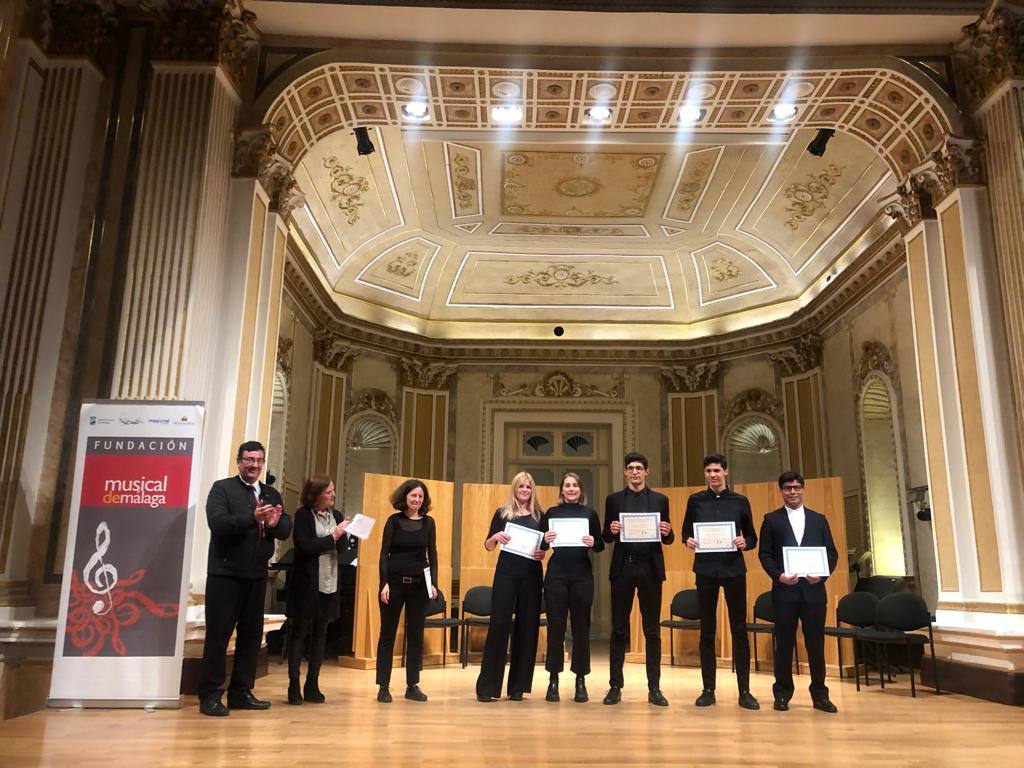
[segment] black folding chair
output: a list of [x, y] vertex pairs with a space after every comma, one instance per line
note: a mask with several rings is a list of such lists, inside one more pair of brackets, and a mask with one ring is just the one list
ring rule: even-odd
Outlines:
[[[758, 634], [770, 634], [772, 638], [773, 654], [776, 647], [775, 640], [774, 608], [771, 591], [766, 591], [758, 596], [755, 602], [753, 610], [753, 621], [746, 624], [747, 631], [753, 634], [753, 647], [755, 671], [759, 671], [759, 661], [757, 639]], [[794, 642], [794, 658], [796, 674], [800, 675], [799, 646]]]
[[[941, 694], [935, 656], [933, 629], [934, 619], [920, 595], [908, 592], [898, 592], [887, 595], [879, 602], [874, 627], [860, 631], [857, 636], [861, 643], [878, 646], [882, 653], [882, 662], [879, 669], [881, 685], [885, 687], [885, 675], [889, 673], [888, 646], [904, 646], [910, 676], [912, 697], [916, 697], [916, 689], [911, 647], [929, 645], [935, 677], [935, 693]], [[924, 628], [928, 630], [927, 636], [915, 631]]]
[[670, 629], [670, 664], [674, 667], [674, 630], [700, 630], [698, 597], [696, 588], [678, 591], [672, 599], [670, 610], [670, 619], [660, 622], [661, 627]]
[[[849, 593], [839, 600], [836, 610], [836, 627], [824, 627], [824, 635], [837, 638], [839, 673], [841, 680], [844, 676], [843, 669], [842, 640], [847, 638], [853, 640], [855, 673], [857, 690], [861, 689], [859, 671], [862, 654], [858, 654], [859, 645], [858, 632], [874, 625], [878, 606], [880, 601], [871, 591]], [[867, 668], [865, 664], [865, 678], [867, 678]]]
[[468, 590], [462, 602], [460, 622], [461, 631], [459, 651], [462, 668], [468, 667], [469, 655], [468, 643], [470, 627], [488, 627], [491, 608], [492, 589], [488, 586], [476, 586]]

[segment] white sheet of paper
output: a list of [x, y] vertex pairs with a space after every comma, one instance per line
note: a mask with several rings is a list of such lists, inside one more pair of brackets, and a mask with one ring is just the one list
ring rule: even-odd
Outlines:
[[501, 545], [502, 550], [533, 560], [533, 555], [540, 547], [543, 535], [540, 531], [508, 522], [503, 531], [511, 537], [510, 542]]
[[732, 542], [736, 535], [735, 521], [725, 522], [694, 522], [694, 537], [697, 542], [696, 553], [723, 552], [736, 551], [736, 547]]
[[585, 518], [552, 518], [548, 520], [549, 529], [558, 534], [556, 539], [550, 543], [551, 548], [564, 547], [580, 547], [585, 546], [582, 541], [583, 536], [589, 535], [589, 520]]
[[783, 547], [784, 569], [785, 573], [792, 576], [805, 576], [828, 577], [829, 573], [826, 547]]
[[433, 586], [431, 576], [431, 570], [429, 566], [424, 568], [424, 583], [425, 583], [428, 600], [433, 598], [433, 592], [432, 588]]
[[352, 518], [349, 525], [346, 529], [346, 532], [360, 539], [364, 540], [368, 538], [376, 520], [359, 513]]
[[661, 536], [659, 528], [660, 516], [659, 512], [644, 512], [640, 513], [620, 513], [619, 520], [622, 527], [620, 533], [620, 541], [629, 543], [660, 542]]

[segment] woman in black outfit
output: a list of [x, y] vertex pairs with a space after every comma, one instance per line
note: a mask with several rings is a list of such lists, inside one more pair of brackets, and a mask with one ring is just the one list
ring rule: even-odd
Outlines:
[[546, 512], [541, 521], [541, 530], [545, 532], [545, 548], [557, 539], [557, 534], [550, 530], [550, 520], [561, 518], [584, 519], [588, 521], [589, 534], [582, 537], [583, 546], [555, 547], [544, 580], [544, 591], [548, 624], [546, 667], [551, 676], [545, 700], [559, 701], [558, 676], [564, 667], [564, 640], [568, 617], [571, 613], [573, 644], [570, 670], [576, 674], [575, 702], [585, 702], [589, 699], [585, 684], [585, 677], [590, 671], [590, 649], [589, 638], [594, 590], [594, 582], [590, 553], [604, 550], [600, 521], [595, 510], [585, 505], [586, 499], [579, 476], [572, 472], [565, 472], [560, 483], [559, 504]]
[[[289, 704], [300, 705], [305, 701], [312, 703], [324, 703], [325, 699], [318, 686], [318, 675], [324, 656], [327, 625], [340, 615], [340, 594], [338, 588], [338, 558], [339, 542], [349, 524], [333, 506], [336, 497], [334, 484], [328, 476], [314, 475], [306, 480], [300, 498], [302, 506], [294, 515], [294, 560], [288, 583], [287, 614], [291, 623], [288, 639]], [[305, 685], [301, 691], [299, 685], [300, 669], [306, 638], [312, 632]]]
[[[381, 630], [377, 650], [376, 682], [379, 686], [377, 701], [387, 703], [393, 701], [389, 689], [395, 641], [401, 611], [404, 605], [406, 616], [406, 670], [407, 686], [405, 698], [415, 701], [428, 701], [418, 685], [422, 664], [425, 609], [428, 600], [437, 596], [437, 559], [435, 522], [428, 515], [432, 505], [425, 483], [416, 479], [408, 479], [393, 492], [390, 500], [392, 507], [398, 511], [390, 516], [384, 526], [380, 562], [380, 585]], [[429, 565], [432, 593], [427, 595], [424, 571]]]
[[[536, 656], [540, 615], [544, 552], [538, 548], [532, 560], [502, 550], [499, 556], [493, 580], [491, 612], [480, 671], [476, 686], [478, 701], [489, 702], [500, 698], [507, 648], [511, 634], [511, 658], [507, 688], [509, 700], [522, 701], [524, 693], [531, 691]], [[512, 480], [506, 504], [495, 511], [484, 547], [490, 551], [500, 544], [508, 543], [510, 538], [504, 531], [507, 521], [539, 531], [541, 512], [536, 501], [534, 480], [528, 472], [520, 472]]]

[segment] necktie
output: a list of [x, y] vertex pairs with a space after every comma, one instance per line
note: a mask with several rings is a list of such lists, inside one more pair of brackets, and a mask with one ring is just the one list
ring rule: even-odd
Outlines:
[[[262, 520], [258, 520], [258, 534], [261, 540], [264, 536], [264, 523]], [[251, 485], [247, 487], [249, 487], [252, 492], [254, 496], [257, 508], [260, 504], [260, 499], [255, 487]]]

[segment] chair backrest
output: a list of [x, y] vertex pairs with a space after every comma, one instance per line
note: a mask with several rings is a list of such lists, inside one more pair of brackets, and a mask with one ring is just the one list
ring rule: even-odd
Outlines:
[[492, 591], [490, 586], [476, 586], [468, 590], [462, 604], [462, 615], [490, 616], [491, 608], [491, 599]]
[[446, 617], [447, 611], [447, 607], [446, 600], [443, 593], [438, 588], [437, 596], [428, 601], [425, 607], [425, 616], [430, 617], [439, 614]]
[[902, 631], [910, 631], [930, 626], [931, 616], [924, 601], [919, 595], [908, 592], [898, 592], [883, 597], [879, 603], [876, 615], [876, 624]]
[[774, 613], [772, 597], [770, 590], [760, 594], [757, 598], [754, 605], [753, 611], [754, 621], [760, 620], [774, 623]]
[[698, 597], [696, 589], [687, 589], [677, 592], [673, 598], [671, 605], [671, 615], [690, 620], [696, 620], [700, 617]]
[[880, 575], [876, 575], [862, 578], [858, 577], [854, 590], [856, 592], [870, 592], [880, 599], [888, 595], [901, 590], [902, 586], [902, 582], [899, 577]]
[[880, 602], [879, 598], [871, 592], [853, 592], [842, 597], [837, 604], [837, 621], [853, 626], [862, 628], [873, 625], [876, 620], [878, 606]]

